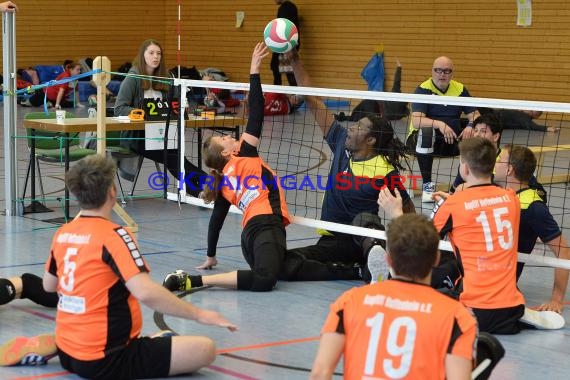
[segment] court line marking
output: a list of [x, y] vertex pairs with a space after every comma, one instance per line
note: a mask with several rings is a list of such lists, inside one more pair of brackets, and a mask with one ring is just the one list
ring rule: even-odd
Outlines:
[[[53, 321], [55, 321], [55, 316], [50, 315], [45, 313], [39, 312], [35, 310], [25, 307], [13, 305], [10, 305], [11, 308], [30, 314], [41, 318]], [[45, 308], [48, 309], [50, 308]], [[55, 329], [55, 324], [54, 327]]]
[[31, 376], [19, 377], [15, 377], [11, 379], [13, 380], [29, 380], [40, 379], [51, 378], [61, 376], [73, 375], [70, 372], [66, 371], [60, 371], [62, 372], [45, 373], [45, 374]]
[[[238, 360], [239, 360], [262, 365], [279, 368], [304, 372], [311, 372], [311, 368], [300, 367], [288, 365], [280, 364], [272, 362], [264, 361], [256, 359], [248, 358], [233, 354], [228, 353], [220, 355]], [[338, 376], [344, 376], [344, 374], [340, 372], [334, 372], [333, 375]]]
[[220, 367], [218, 366], [210, 365], [206, 367], [206, 368], [228, 375], [233, 376], [240, 379], [249, 380], [260, 380], [257, 378], [253, 377], [236, 372], [235, 371]]
[[270, 347], [275, 347], [285, 345], [302, 343], [319, 340], [320, 336], [315, 336], [313, 337], [302, 338], [283, 341], [270, 342], [266, 343], [252, 345], [246, 346], [236, 347], [221, 349], [217, 350], [217, 354], [223, 354], [240, 351], [248, 350], [252, 350]]

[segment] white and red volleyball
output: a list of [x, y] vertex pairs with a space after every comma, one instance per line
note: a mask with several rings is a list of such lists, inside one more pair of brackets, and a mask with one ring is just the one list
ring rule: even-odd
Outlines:
[[287, 19], [283, 18], [276, 18], [268, 23], [264, 30], [264, 42], [269, 48], [271, 50], [276, 53], [284, 53], [289, 51], [297, 46], [299, 37], [297, 28], [294, 23]]

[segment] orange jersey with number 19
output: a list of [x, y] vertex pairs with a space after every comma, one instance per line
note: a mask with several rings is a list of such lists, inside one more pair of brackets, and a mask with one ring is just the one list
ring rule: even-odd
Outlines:
[[130, 340], [139, 336], [142, 325], [142, 316], [139, 304], [124, 284], [135, 275], [149, 270], [139, 251], [133, 236], [121, 226], [103, 218], [83, 216], [59, 228], [52, 241], [51, 253], [46, 263], [45, 270], [58, 278], [57, 290], [59, 297], [58, 309], [56, 319], [56, 343], [59, 348], [69, 355], [79, 360], [93, 360], [102, 359], [106, 354], [124, 348]]
[[520, 203], [515, 192], [510, 189], [504, 189], [494, 185], [480, 185], [467, 188], [438, 203], [434, 208], [433, 221], [441, 236], [447, 235], [453, 247], [454, 251], [464, 270], [463, 289], [459, 299], [467, 306], [482, 309], [493, 309], [514, 307], [525, 303], [524, 298], [516, 286], [516, 270], [520, 217]]
[[344, 379], [445, 379], [445, 358], [448, 353], [471, 361], [474, 357], [477, 332], [477, 321], [461, 303], [440, 293], [428, 286], [400, 280], [389, 280], [371, 285], [350, 289], [331, 305], [330, 312], [321, 333], [339, 333], [345, 335], [344, 356]]

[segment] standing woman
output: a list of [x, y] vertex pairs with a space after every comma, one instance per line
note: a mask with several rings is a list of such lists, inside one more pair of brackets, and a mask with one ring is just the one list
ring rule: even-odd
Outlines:
[[[275, 0], [276, 5], [279, 5], [276, 18], [284, 18], [290, 20], [297, 28], [300, 36], [300, 21], [297, 7], [292, 1], [284, 0]], [[273, 85], [282, 85], [282, 74], [281, 70], [289, 68], [287, 61], [281, 53], [272, 53], [272, 59], [271, 57], [270, 67], [273, 73], [274, 81]], [[289, 71], [284, 71], [290, 86], [298, 86], [292, 69]], [[300, 38], [298, 44], [295, 48], [297, 52], [300, 47]]]
[[[133, 109], [142, 108], [143, 98], [166, 99], [169, 85], [161, 82], [135, 77], [139, 75], [145, 75], [163, 78], [169, 77], [163, 58], [163, 51], [161, 45], [155, 40], [149, 39], [143, 42], [128, 74], [122, 82], [115, 103], [114, 116], [128, 116]], [[121, 132], [121, 145], [147, 158], [159, 163], [163, 163], [163, 150], [145, 150], [145, 130], [129, 130]], [[184, 163], [185, 178], [187, 179], [186, 186], [187, 193], [197, 197], [200, 192], [200, 176], [207, 174], [197, 167], [185, 158]], [[178, 167], [178, 149], [168, 149], [166, 166], [168, 170], [175, 178], [179, 178]]]

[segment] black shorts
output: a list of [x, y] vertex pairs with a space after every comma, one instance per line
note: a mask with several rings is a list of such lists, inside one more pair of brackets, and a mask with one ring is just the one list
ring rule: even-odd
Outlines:
[[477, 320], [480, 331], [487, 332], [493, 334], [504, 334], [508, 335], [512, 334], [516, 334], [520, 332], [522, 327], [519, 321], [524, 314], [525, 309], [525, 305], [524, 304], [506, 308], [492, 309], [481, 309], [473, 308], [473, 312]]
[[145, 337], [140, 337], [134, 340], [126, 347], [111, 353], [102, 359], [90, 361], [85, 361], [76, 359], [61, 350], [58, 353], [62, 367], [67, 370], [80, 376], [85, 378], [96, 379], [130, 379], [155, 378], [168, 377], [170, 369], [171, 353], [171, 342], [172, 336], [155, 338]]

